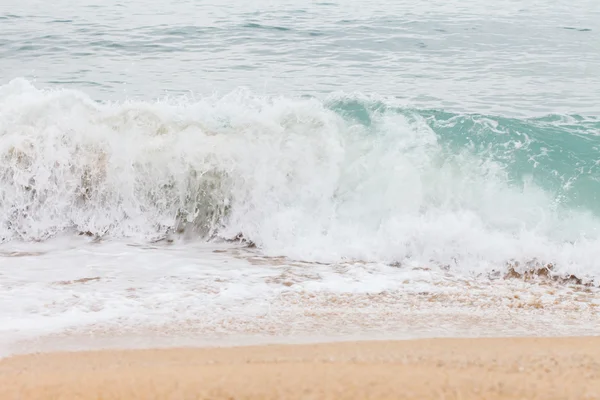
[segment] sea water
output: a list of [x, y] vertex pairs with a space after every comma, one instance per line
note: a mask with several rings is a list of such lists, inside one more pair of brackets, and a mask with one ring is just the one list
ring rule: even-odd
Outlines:
[[[7, 0], [0, 7], [0, 330], [5, 342], [66, 334], [187, 336], [192, 342], [219, 337], [266, 335], [272, 338], [362, 334], [371, 335], [566, 334], [595, 332], [600, 326], [595, 289], [600, 281], [600, 2], [589, 0], [544, 2], [538, 1], [355, 1], [303, 2], [299, 0], [204, 2], [113, 1], [52, 2]], [[525, 282], [532, 270], [535, 282]]]

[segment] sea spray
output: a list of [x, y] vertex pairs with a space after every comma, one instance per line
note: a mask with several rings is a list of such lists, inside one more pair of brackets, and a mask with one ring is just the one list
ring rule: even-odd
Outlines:
[[554, 271], [600, 277], [600, 225], [598, 167], [600, 121], [596, 119], [564, 115], [533, 119], [522, 119], [400, 108], [386, 102], [348, 96], [328, 99], [266, 98], [241, 90], [223, 97], [151, 102], [98, 103], [79, 91], [41, 91], [22, 79], [0, 86], [0, 240], [44, 240], [64, 231], [82, 232], [102, 238], [132, 238], [150, 241], [183, 233], [203, 241], [244, 237], [266, 253], [311, 261], [355, 260], [440, 265], [477, 273], [494, 270], [508, 262], [536, 259], [555, 265]]

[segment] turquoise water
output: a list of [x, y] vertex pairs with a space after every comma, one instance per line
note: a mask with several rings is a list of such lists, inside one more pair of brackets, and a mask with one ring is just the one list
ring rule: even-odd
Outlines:
[[417, 110], [390, 107], [380, 102], [334, 101], [329, 106], [345, 118], [350, 118], [367, 127], [371, 125], [371, 117], [373, 113], [381, 113], [392, 112], [415, 118], [423, 118], [431, 129], [437, 134], [439, 142], [447, 151], [448, 157], [466, 151], [477, 155], [482, 162], [489, 161], [497, 162], [508, 172], [507, 176], [512, 184], [522, 186], [532, 180], [549, 192], [554, 194], [556, 206], [564, 206], [592, 210], [600, 216], [600, 120], [596, 117], [583, 117], [579, 115], [552, 115], [522, 119], [476, 114], [457, 114], [436, 110]]

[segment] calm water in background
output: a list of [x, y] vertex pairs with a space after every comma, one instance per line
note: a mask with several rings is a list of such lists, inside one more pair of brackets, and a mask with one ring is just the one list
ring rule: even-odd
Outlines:
[[[191, 344], [221, 335], [267, 334], [279, 336], [394, 333], [401, 336], [597, 333], [599, 297], [593, 289], [549, 288], [501, 279], [511, 264], [517, 271], [549, 265], [557, 278], [574, 275], [597, 286], [600, 279], [600, 4], [597, 0], [515, 1], [239, 1], [58, 1], [3, 0], [0, 9], [0, 345], [26, 339], [57, 333], [118, 335], [154, 332], [192, 336]], [[256, 244], [256, 249], [221, 241], [240, 235]]]
[[83, 1], [75, 3], [59, 0], [54, 2], [5, 0], [0, 7], [0, 76], [4, 83], [13, 78], [26, 77], [42, 85], [83, 90], [95, 99], [154, 98], [177, 94], [227, 92], [244, 85], [259, 93], [294, 95], [322, 95], [337, 91], [392, 96], [416, 107], [472, 112], [529, 115], [553, 113], [599, 114], [598, 95], [600, 91], [600, 5], [596, 0], [518, 1], [396, 1], [378, 0], [366, 2], [354, 0], [321, 2], [289, 0], [275, 1], [176, 1], [169, 4], [157, 1]]

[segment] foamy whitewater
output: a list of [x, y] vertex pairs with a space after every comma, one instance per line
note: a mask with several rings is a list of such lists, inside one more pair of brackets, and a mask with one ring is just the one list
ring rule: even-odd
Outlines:
[[[21, 4], [0, 13], [0, 71], [0, 131], [0, 335], [6, 352], [36, 349], [42, 337], [47, 346], [78, 346], [91, 334], [102, 337], [106, 346], [116, 337], [136, 337], [142, 346], [162, 336], [166, 344], [194, 344], [253, 337], [290, 340], [311, 337], [406, 337], [423, 336], [597, 333], [600, 275], [600, 122], [598, 105], [600, 55], [588, 52], [598, 35], [599, 8], [589, 1], [589, 15], [577, 16], [577, 27], [558, 25], [558, 15], [575, 6], [516, 8], [507, 4], [489, 9], [475, 0], [462, 14], [447, 8], [430, 21], [423, 10], [390, 6], [388, 18], [380, 16], [377, 1], [362, 19], [342, 18], [357, 13], [334, 2], [300, 9], [292, 2], [269, 11], [243, 11], [222, 20], [208, 11], [194, 29], [174, 17], [190, 14], [189, 5], [169, 11], [154, 5], [174, 25], [138, 20], [128, 13], [129, 38], [113, 19], [117, 5], [81, 5], [68, 20], [48, 13], [36, 17]], [[223, 48], [256, 49], [255, 62], [270, 59], [278, 45], [282, 52], [273, 68], [289, 68], [270, 77], [271, 88], [249, 84], [254, 68], [239, 76], [235, 51], [223, 55], [218, 73], [196, 58], [221, 35]], [[225, 90], [193, 90], [152, 97], [157, 85], [209, 82]], [[317, 46], [324, 46], [323, 62], [336, 69], [311, 75]], [[507, 29], [534, 14], [540, 18], [528, 34]], [[372, 40], [371, 57], [399, 57], [378, 66], [360, 55], [368, 46]], [[69, 58], [81, 70], [64, 79], [60, 60]], [[466, 46], [473, 46], [472, 60], [491, 68], [488, 76], [478, 67], [469, 71]], [[573, 57], [552, 61], [556, 42]], [[483, 32], [466, 42], [456, 39], [472, 28]], [[398, 96], [389, 95], [385, 82], [398, 81]], [[465, 65], [452, 64], [452, 48], [465, 58]], [[156, 37], [174, 39], [152, 45], [137, 42]], [[150, 60], [164, 69], [151, 72], [143, 67]], [[537, 32], [535, 47], [528, 48], [527, 35]], [[129, 81], [132, 95], [117, 95]], [[527, 77], [526, 68], [537, 68], [537, 78]], [[31, 72], [20, 65], [36, 65], [44, 71]], [[563, 78], [545, 78], [549, 68]], [[371, 86], [372, 70], [381, 82]], [[33, 41], [38, 29], [50, 30]], [[393, 39], [398, 47], [379, 45]], [[290, 75], [304, 81], [290, 84]], [[434, 69], [417, 73], [424, 64]], [[199, 71], [190, 73], [190, 61]]]

